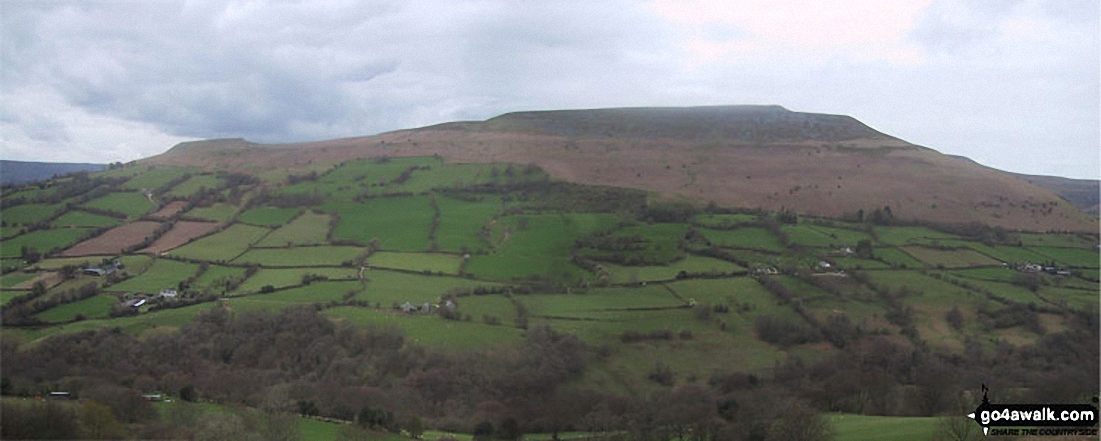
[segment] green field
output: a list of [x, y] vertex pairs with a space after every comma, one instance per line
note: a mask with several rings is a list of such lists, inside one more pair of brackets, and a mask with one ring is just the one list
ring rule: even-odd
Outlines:
[[275, 288], [300, 285], [305, 274], [314, 274], [323, 276], [333, 279], [356, 279], [359, 271], [353, 268], [299, 268], [271, 269], [263, 268], [243, 282], [233, 294], [237, 294], [260, 291], [263, 287], [269, 285]]
[[26, 225], [41, 222], [61, 211], [65, 208], [63, 204], [24, 204], [8, 208], [4, 208], [2, 214], [2, 220], [9, 224], [13, 224]]
[[871, 236], [862, 231], [816, 225], [791, 225], [782, 227], [782, 231], [788, 235], [789, 243], [811, 247], [832, 247], [855, 246], [860, 240], [871, 240]]
[[345, 295], [350, 292], [354, 293], [362, 290], [363, 286], [360, 281], [318, 281], [307, 286], [297, 287], [266, 294], [254, 294], [246, 296], [233, 298], [228, 300], [230, 307], [239, 312], [244, 312], [256, 310], [277, 311], [293, 305], [335, 302], [342, 301]]
[[133, 177], [123, 184], [124, 189], [137, 190], [145, 189], [152, 190], [167, 184], [173, 180], [181, 177], [193, 170], [184, 168], [162, 167], [149, 167], [148, 169]]
[[758, 216], [750, 214], [701, 214], [693, 217], [692, 222], [696, 225], [704, 227], [724, 229], [735, 226], [748, 224], [757, 221]]
[[416, 304], [427, 302], [436, 303], [443, 295], [471, 289], [480, 286], [495, 286], [496, 284], [450, 277], [430, 276], [418, 275], [378, 269], [369, 269], [364, 272], [364, 277], [367, 281], [367, 289], [357, 298], [369, 302], [374, 306], [385, 308], [409, 302]]
[[1068, 234], [1048, 233], [1044, 234], [1038, 233], [1019, 233], [1020, 239], [1022, 245], [1026, 247], [1060, 247], [1073, 248], [1096, 249], [1098, 243], [1096, 237], [1091, 239], [1077, 234]]
[[193, 276], [198, 270], [199, 265], [167, 259], [156, 259], [152, 265], [141, 274], [106, 288], [106, 290], [114, 292], [137, 292], [151, 294], [155, 294], [164, 289], [176, 289], [179, 283]]
[[614, 283], [634, 283], [648, 281], [670, 280], [674, 279], [683, 271], [687, 273], [724, 274], [745, 270], [746, 269], [734, 263], [708, 257], [689, 255], [668, 265], [662, 266], [626, 266], [607, 263], [599, 263], [610, 273], [609, 282]]
[[277, 226], [285, 224], [299, 214], [302, 210], [298, 208], [288, 208], [262, 207], [248, 210], [238, 215], [237, 221], [244, 223], [261, 226]]
[[920, 268], [924, 266], [922, 262], [914, 258], [900, 249], [891, 247], [893, 248], [875, 248], [873, 252], [874, 256], [892, 266], [903, 268]]
[[961, 239], [957, 236], [923, 227], [889, 227], [877, 226], [872, 228], [875, 232], [878, 240], [881, 244], [897, 246], [911, 244], [928, 244], [935, 240], [956, 240]]
[[[412, 251], [423, 251], [428, 249], [430, 245], [428, 234], [434, 212], [427, 197], [416, 196], [414, 197], [383, 197], [369, 200], [365, 203], [346, 203], [329, 205], [325, 209], [340, 216], [340, 220], [332, 232], [332, 240], [337, 241], [346, 241], [366, 245], [374, 238], [378, 239], [383, 250]], [[393, 213], [402, 213], [402, 216], [393, 216]]]
[[245, 268], [212, 265], [191, 283], [190, 288], [201, 292], [208, 289], [215, 293], [220, 294], [225, 293], [225, 288], [227, 283], [233, 280], [243, 280], [246, 272]]
[[259, 247], [285, 247], [307, 245], [318, 245], [326, 243], [331, 216], [327, 214], [320, 214], [308, 211], [271, 233], [255, 245]]
[[398, 312], [349, 307], [338, 307], [325, 310], [324, 314], [338, 321], [342, 321], [361, 326], [392, 326], [402, 330], [407, 340], [415, 344], [446, 350], [467, 350], [512, 344], [520, 341], [523, 335], [522, 330], [505, 326], [489, 326], [475, 319], [469, 322], [448, 320], [426, 315], [409, 315]]
[[52, 227], [113, 227], [121, 224], [122, 220], [112, 217], [95, 214], [77, 210], [72, 210], [62, 215], [51, 223]]
[[0, 241], [0, 257], [17, 257], [21, 255], [21, 251], [23, 246], [33, 248], [43, 253], [56, 249], [60, 250], [74, 244], [84, 235], [92, 230], [77, 228], [62, 228], [64, 229], [40, 230], [31, 232], [6, 240]]
[[[838, 441], [852, 441], [873, 439], [887, 441], [907, 441], [928, 440], [932, 438], [935, 431], [937, 418], [933, 417], [904, 417], [876, 416], [849, 414], [830, 414], [827, 418], [834, 427], [836, 435], [834, 439]], [[976, 423], [975, 430], [981, 434], [979, 427]]]
[[674, 296], [669, 290], [657, 285], [650, 285], [645, 287], [629, 288], [606, 288], [590, 289], [587, 293], [550, 295], [527, 295], [518, 297], [521, 303], [525, 304], [532, 315], [561, 318], [615, 319], [615, 313], [635, 309], [668, 308], [682, 307], [687, 304]]
[[225, 185], [225, 180], [213, 175], [196, 175], [183, 182], [172, 187], [165, 196], [171, 198], [176, 197], [183, 198], [187, 198], [197, 193], [203, 189], [214, 189]]
[[278, 267], [319, 266], [340, 266], [347, 262], [353, 262], [366, 251], [362, 248], [346, 246], [317, 246], [313, 247], [279, 248], [259, 248], [250, 250], [233, 260], [233, 263], [255, 263], [263, 266]]
[[39, 275], [34, 273], [12, 272], [14, 273], [8, 273], [0, 276], [0, 288], [11, 288], [22, 283], [33, 279]]
[[732, 230], [715, 230], [704, 228], [697, 229], [697, 231], [703, 234], [714, 246], [737, 248], [745, 248], [772, 251], [781, 251], [785, 248], [778, 238], [763, 228], [755, 227], [745, 227]]
[[36, 315], [36, 317], [44, 321], [53, 323], [74, 320], [78, 315], [82, 315], [86, 318], [102, 318], [107, 317], [111, 306], [119, 303], [119, 300], [113, 296], [100, 294], [92, 297], [75, 302], [60, 305], [45, 311]]
[[613, 215], [591, 214], [576, 214], [572, 215], [547, 215], [509, 216], [501, 218], [499, 222], [507, 233], [502, 233], [496, 250], [488, 255], [475, 255], [469, 261], [465, 271], [481, 278], [501, 280], [539, 276], [555, 280], [568, 280], [583, 277], [583, 271], [571, 262], [570, 245], [575, 239], [610, 228], [617, 221]]
[[228, 261], [232, 260], [246, 251], [248, 247], [270, 232], [267, 228], [253, 226], [241, 224], [234, 224], [221, 232], [208, 236], [171, 251], [170, 254], [186, 258], [209, 261]]
[[85, 207], [100, 209], [124, 214], [132, 219], [137, 218], [154, 210], [158, 207], [140, 192], [116, 192], [90, 201], [84, 204]]
[[464, 250], [483, 250], [488, 248], [488, 242], [479, 235], [483, 229], [502, 210], [502, 203], [500, 198], [495, 196], [486, 196], [474, 203], [445, 196], [437, 196], [436, 200], [440, 211], [440, 223], [436, 231], [437, 244], [440, 250], [458, 252]]
[[950, 268], [956, 268], [978, 266], [992, 266], [1002, 264], [1000, 262], [970, 249], [965, 248], [949, 250], [943, 250], [918, 246], [909, 246], [901, 249], [911, 256], [930, 266]]
[[368, 258], [366, 264], [373, 267], [407, 270], [413, 271], [450, 274], [458, 274], [463, 259], [459, 256], [447, 254], [429, 253], [409, 253], [380, 251], [373, 254]]
[[1033, 247], [1032, 250], [1055, 261], [1059, 264], [1075, 267], [1094, 268], [1098, 268], [1101, 261], [1101, 257], [1096, 250], [1044, 247]]
[[237, 212], [237, 207], [227, 204], [221, 203], [217, 203], [207, 207], [199, 207], [185, 213], [185, 217], [195, 218], [201, 220], [220, 222], [229, 222]]
[[[629, 264], [638, 264], [642, 263], [655, 264], [671, 263], [684, 257], [684, 253], [680, 248], [680, 244], [684, 239], [690, 226], [686, 224], [662, 223], [648, 225], [636, 225], [626, 226], [605, 237], [604, 236], [593, 238], [598, 242], [603, 241], [610, 242], [611, 246], [597, 244], [593, 247], [580, 249], [577, 253], [599, 260], [605, 260], [610, 257], [623, 260], [616, 260]], [[622, 245], [623, 241], [630, 241], [631, 249], [625, 250], [617, 249], [617, 243]]]

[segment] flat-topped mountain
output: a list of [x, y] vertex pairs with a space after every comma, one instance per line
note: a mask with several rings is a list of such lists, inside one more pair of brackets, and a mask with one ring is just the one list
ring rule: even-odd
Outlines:
[[794, 112], [778, 106], [714, 106], [679, 108], [640, 108], [515, 112], [482, 121], [455, 122], [364, 137], [267, 146], [240, 140], [216, 140], [182, 144], [142, 162], [259, 172], [274, 167], [297, 167], [364, 157], [438, 155], [455, 162], [506, 162], [538, 165], [557, 178], [575, 182], [652, 190], [666, 198], [687, 198], [733, 206], [771, 209], [787, 208], [800, 213], [835, 217], [889, 206], [896, 218], [949, 223], [973, 222], [1034, 231], [1062, 230], [1097, 231], [1097, 222], [1051, 191], [1002, 171], [967, 162], [878, 132], [850, 116]]

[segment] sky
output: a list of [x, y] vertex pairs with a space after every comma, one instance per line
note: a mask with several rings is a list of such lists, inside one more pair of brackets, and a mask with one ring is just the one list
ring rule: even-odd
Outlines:
[[483, 120], [509, 111], [607, 107], [778, 104], [795, 111], [848, 114], [889, 135], [1008, 171], [1096, 179], [1101, 176], [1101, 113], [1099, 53], [1099, 6], [1096, 0], [1031, 1], [1027, 0], [809, 0], [493, 1], [254, 1], [0, 1], [0, 159], [61, 162], [124, 162], [161, 153], [180, 141], [237, 136], [264, 143], [306, 141], [365, 135], [456, 120]]

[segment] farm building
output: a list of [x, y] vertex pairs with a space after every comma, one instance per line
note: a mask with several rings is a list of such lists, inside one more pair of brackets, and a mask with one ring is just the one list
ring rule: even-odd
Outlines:
[[167, 289], [163, 289], [159, 294], [159, 297], [164, 298], [175, 298], [178, 296], [178, 292], [176, 289], [166, 288]]

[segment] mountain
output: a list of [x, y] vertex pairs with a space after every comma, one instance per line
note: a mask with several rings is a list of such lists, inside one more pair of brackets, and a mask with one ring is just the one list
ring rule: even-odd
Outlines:
[[[1100, 216], [1099, 205], [1101, 201], [1101, 181], [1094, 179], [1077, 179], [1054, 176], [1021, 174], [1009, 172], [1013, 175], [1030, 183], [1049, 189], [1082, 211], [1096, 218]], [[948, 155], [958, 159], [977, 164], [973, 159], [958, 155]]]
[[183, 143], [158, 156], [141, 161], [150, 164], [185, 165], [256, 173], [271, 167], [299, 167], [365, 157], [438, 155], [456, 162], [537, 164], [555, 177], [574, 182], [651, 190], [662, 198], [713, 201], [722, 205], [776, 210], [784, 208], [805, 214], [838, 217], [889, 206], [896, 218], [941, 223], [980, 223], [1015, 229], [1097, 231], [1097, 221], [1059, 197], [1055, 192], [1006, 172], [963, 161], [879, 132], [849, 116], [796, 112], [777, 106], [715, 106], [679, 108], [633, 108], [514, 112], [483, 121], [455, 122], [370, 136], [294, 144], [262, 145], [239, 139]]
[[75, 163], [25, 162], [21, 161], [0, 160], [0, 184], [17, 184], [48, 179], [56, 176], [83, 171], [93, 172], [107, 168], [107, 164]]

